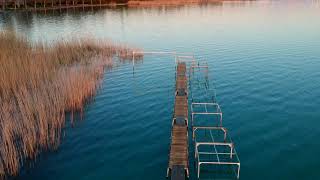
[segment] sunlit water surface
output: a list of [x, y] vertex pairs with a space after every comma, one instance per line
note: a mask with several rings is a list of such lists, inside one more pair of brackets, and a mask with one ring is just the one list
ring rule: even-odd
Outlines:
[[[75, 38], [83, 36], [112, 39], [118, 42], [126, 42], [146, 50], [189, 52], [194, 52], [198, 58], [206, 59], [210, 66], [210, 80], [216, 84], [217, 97], [224, 114], [224, 125], [229, 129], [235, 143], [241, 162], [241, 179], [319, 179], [320, 153], [320, 109], [320, 3], [316, 0], [311, 1], [270, 1], [239, 3], [227, 3], [210, 5], [147, 9], [128, 9], [124, 8], [97, 10], [36, 13], [12, 13], [0, 14], [0, 29], [14, 30], [35, 41], [43, 40], [52, 41], [61, 38]], [[94, 101], [87, 105], [84, 119], [76, 123], [72, 129], [68, 124], [65, 137], [58, 151], [42, 154], [31, 167], [23, 169], [18, 179], [78, 180], [105, 179], [164, 179], [168, 162], [168, 153], [175, 83], [174, 58], [167, 56], [155, 56], [147, 55], [143, 62], [136, 65], [134, 74], [130, 63], [120, 64], [105, 73], [103, 84]], [[190, 154], [191, 179], [195, 179], [193, 158]]]

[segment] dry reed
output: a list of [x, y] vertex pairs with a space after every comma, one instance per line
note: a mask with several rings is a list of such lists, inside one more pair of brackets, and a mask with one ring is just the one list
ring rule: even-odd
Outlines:
[[94, 40], [86, 39], [66, 41], [60, 41], [52, 45], [41, 43], [32, 44], [24, 38], [9, 32], [0, 32], [0, 179], [9, 176], [13, 176], [17, 175], [24, 161], [36, 158], [41, 151], [53, 149], [57, 148], [61, 139], [62, 129], [65, 124], [65, 112], [81, 111], [86, 102], [86, 100], [94, 95], [99, 85], [105, 67], [111, 67], [113, 57], [117, 56], [123, 59], [132, 58], [132, 49], [125, 46], [115, 45], [111, 43], [98, 42]]

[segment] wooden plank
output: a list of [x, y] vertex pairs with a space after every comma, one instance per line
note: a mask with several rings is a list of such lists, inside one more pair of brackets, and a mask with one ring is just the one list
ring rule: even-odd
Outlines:
[[185, 170], [183, 166], [179, 165], [174, 165], [176, 166], [173, 166], [171, 175], [171, 179], [178, 180], [185, 180]]

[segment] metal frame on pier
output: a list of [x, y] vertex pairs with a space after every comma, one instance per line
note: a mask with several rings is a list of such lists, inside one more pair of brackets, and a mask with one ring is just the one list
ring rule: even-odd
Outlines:
[[[194, 126], [194, 122], [196, 118], [197, 115], [204, 115], [219, 116], [219, 126], [222, 126], [222, 117], [223, 115], [220, 107], [218, 103], [206, 103], [192, 102], [191, 105], [191, 118], [192, 126]], [[202, 106], [204, 111], [196, 111], [195, 108], [196, 106], [200, 107]], [[209, 107], [213, 107], [215, 109], [210, 108], [209, 110]]]
[[[194, 143], [195, 151], [195, 158], [197, 173], [197, 177], [200, 178], [201, 166], [206, 164], [207, 165], [224, 165], [237, 166], [237, 172], [234, 171], [234, 167], [231, 169], [235, 172], [236, 178], [239, 178], [240, 172], [240, 161], [237, 154], [233, 143], [230, 137], [228, 138], [227, 128], [223, 127], [223, 114], [219, 104], [217, 103], [216, 98], [216, 94], [214, 86], [209, 83], [208, 72], [209, 74], [208, 65], [206, 62], [199, 62], [193, 61], [190, 66], [189, 75], [189, 86], [191, 97], [191, 116], [192, 134], [192, 138]], [[214, 138], [213, 133], [222, 132], [221, 139]], [[218, 119], [218, 124], [211, 124], [215, 115]], [[216, 157], [202, 160], [202, 156], [208, 156], [208, 155]], [[205, 150], [201, 149], [201, 147], [213, 147], [213, 149]], [[200, 139], [209, 135], [210, 133], [210, 138], [205, 140]], [[204, 131], [206, 133], [204, 135], [199, 133], [200, 131]], [[230, 148], [226, 151], [225, 147]], [[203, 122], [204, 119], [207, 122]], [[198, 117], [196, 116], [201, 115]]]
[[227, 129], [223, 127], [216, 127], [212, 126], [214, 127], [208, 126], [193, 126], [192, 130], [193, 134], [192, 135], [193, 141], [196, 141], [195, 136], [196, 132], [200, 130], [214, 130], [219, 131], [219, 130], [223, 132], [223, 140], [226, 141], [227, 137]]
[[[197, 177], [200, 178], [200, 173], [201, 165], [207, 164], [216, 165], [232, 165], [230, 166], [236, 165], [237, 167], [236, 177], [239, 179], [240, 173], [240, 161], [234, 148], [234, 144], [232, 143], [211, 142], [199, 142], [201, 143], [196, 143], [195, 148], [195, 156], [197, 164]], [[202, 145], [210, 146], [214, 146], [214, 152], [206, 152], [202, 151], [200, 153], [198, 147]], [[205, 161], [201, 161], [200, 155], [216, 155], [217, 159], [217, 161], [211, 160]], [[219, 152], [216, 147], [217, 146], [226, 146], [230, 147], [230, 152]], [[226, 161], [220, 160], [221, 158], [219, 157], [227, 155], [230, 158]]]
[[[226, 165], [231, 166], [233, 172], [239, 179], [240, 171], [240, 161], [233, 142], [229, 136], [228, 137], [228, 132], [226, 128], [222, 127], [193, 127], [193, 138], [195, 145], [195, 159], [197, 171], [197, 177], [200, 178], [201, 165]], [[202, 130], [206, 132], [209, 131], [209, 138], [205, 140], [196, 140], [196, 131]], [[205, 146], [214, 148], [207, 148], [207, 150], [202, 150], [199, 148]], [[219, 132], [222, 132], [222, 138], [218, 140], [216, 139], [220, 137], [216, 135], [220, 135]], [[207, 156], [211, 157], [204, 160], [202, 158]], [[236, 170], [235, 167], [233, 167], [236, 166]]]

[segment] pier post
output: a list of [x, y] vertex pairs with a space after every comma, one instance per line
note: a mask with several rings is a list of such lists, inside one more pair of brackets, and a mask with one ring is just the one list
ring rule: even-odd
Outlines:
[[36, 10], [36, 0], [34, 0], [34, 7]]
[[132, 60], [133, 64], [133, 69], [134, 71], [135, 63], [135, 52], [133, 50], [133, 54], [132, 52], [133, 56]]
[[198, 167], [197, 172], [198, 170], [197, 175], [198, 180], [200, 176], [200, 164], [198, 162]]
[[238, 166], [237, 177], [237, 179], [239, 179], [240, 173], [240, 163]]

